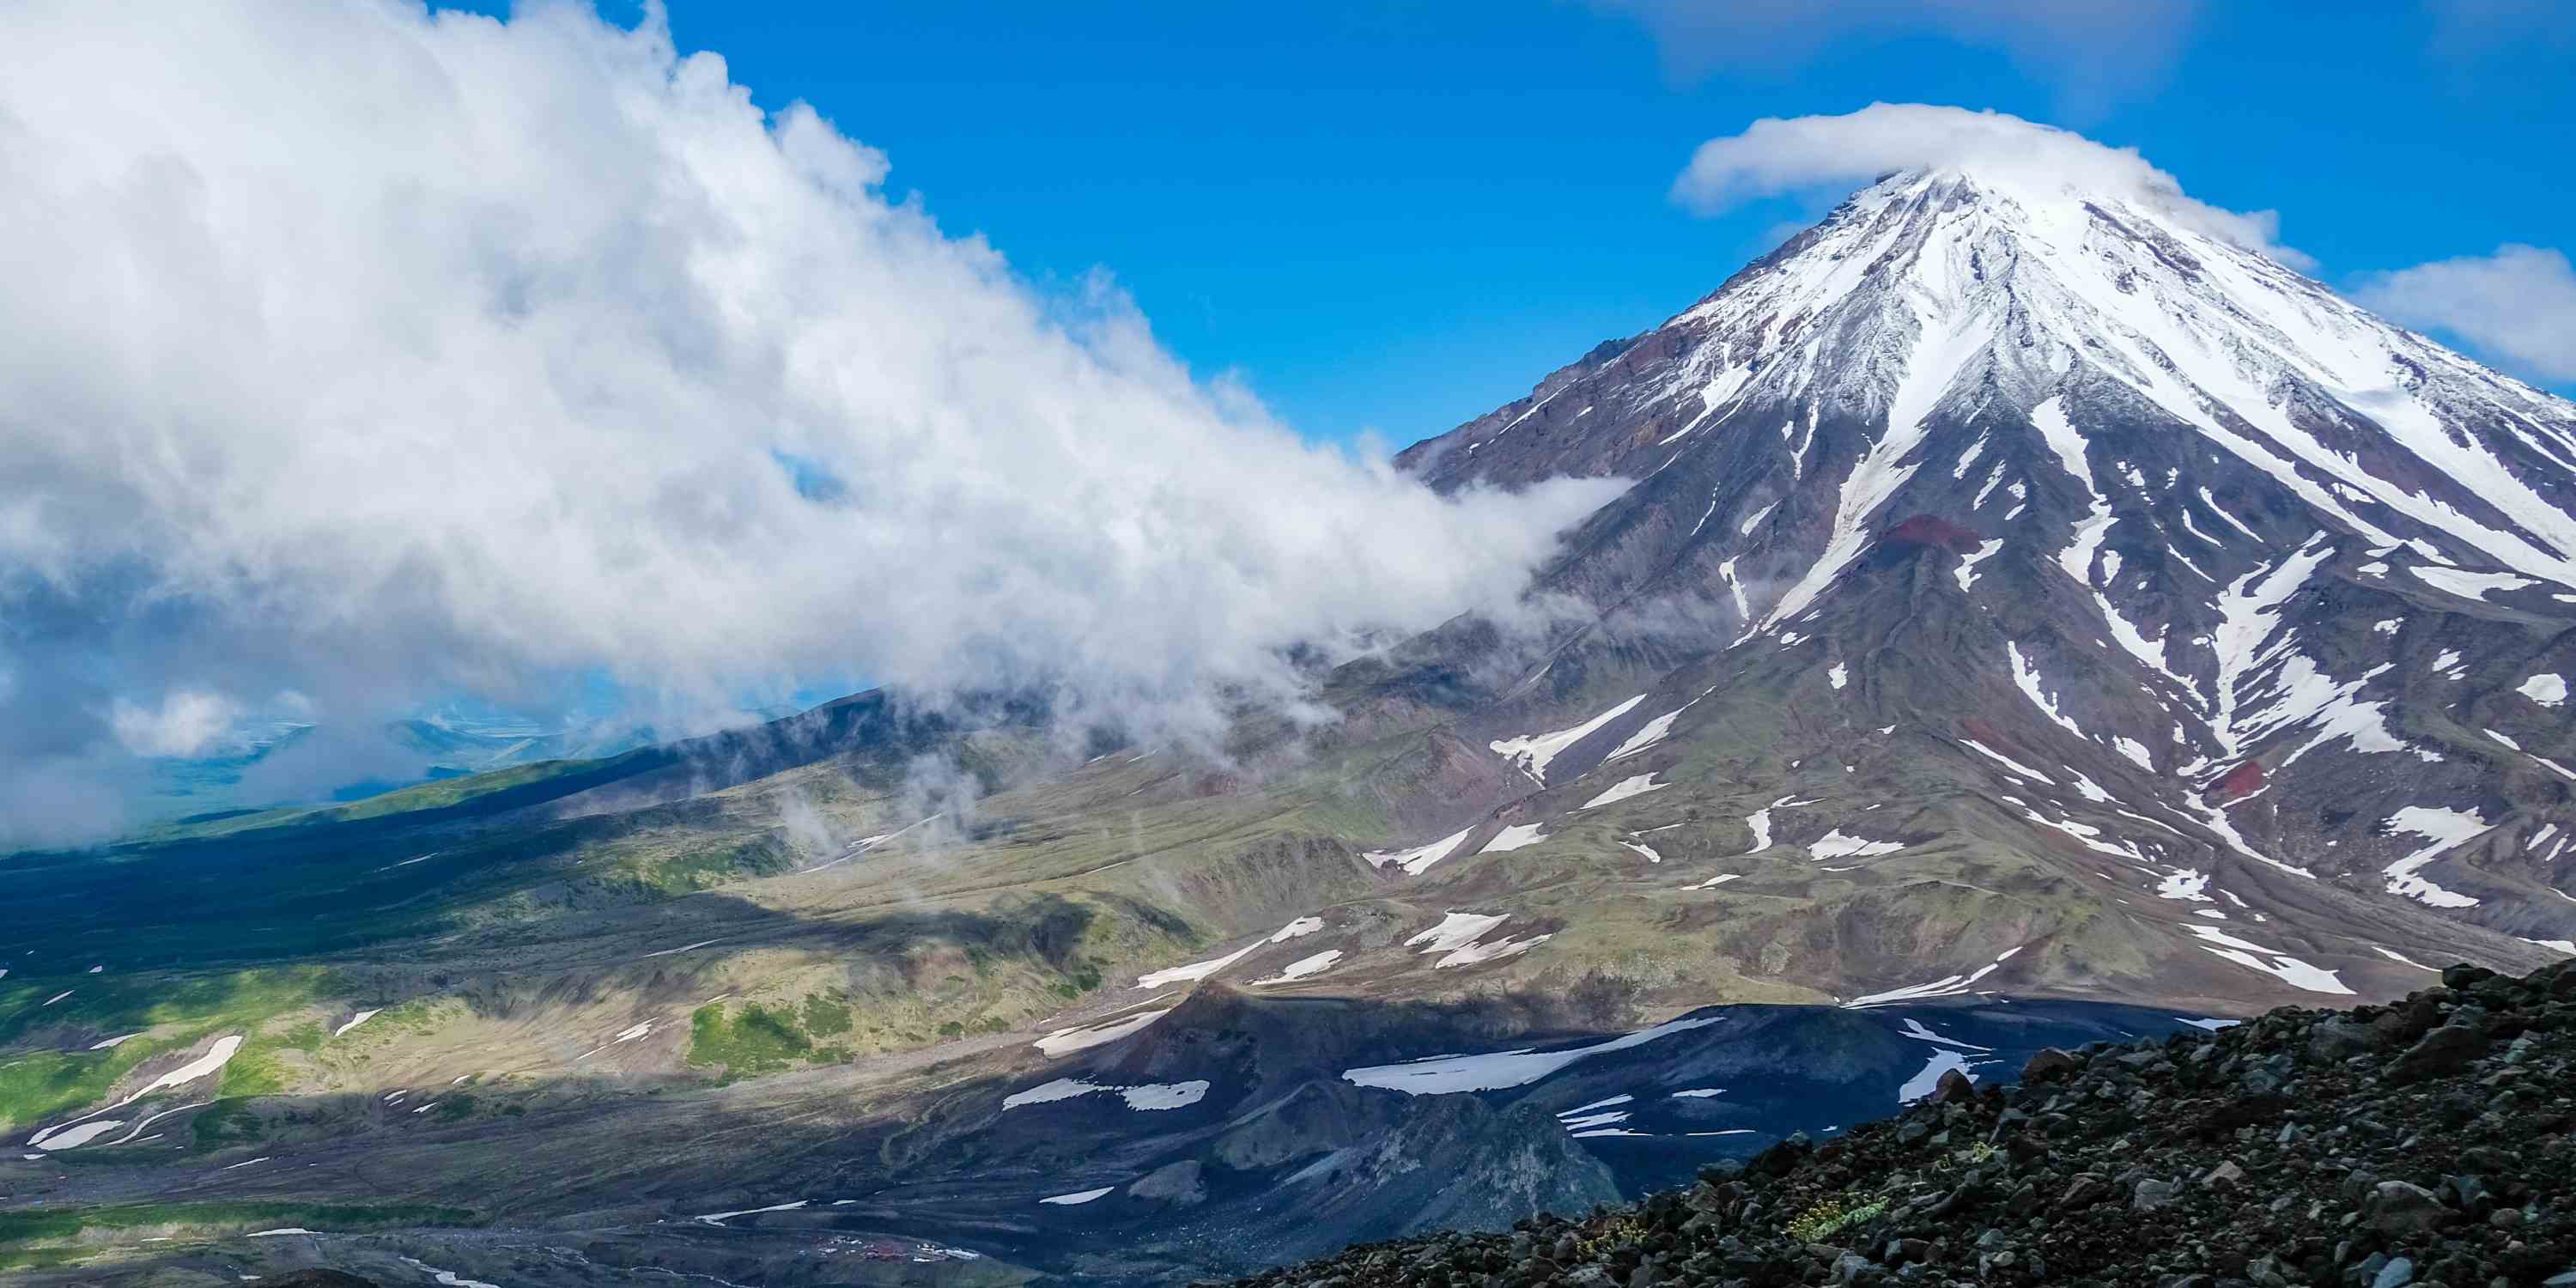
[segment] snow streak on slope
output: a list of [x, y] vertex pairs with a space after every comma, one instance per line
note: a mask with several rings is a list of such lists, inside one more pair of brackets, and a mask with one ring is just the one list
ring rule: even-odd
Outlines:
[[1490, 742], [1491, 750], [1516, 764], [1535, 781], [1543, 785], [1548, 765], [1565, 750], [1627, 712], [1643, 701], [1646, 695], [1641, 693], [1614, 706], [1583, 723], [1564, 729]]
[[1362, 857], [1375, 868], [1392, 864], [1409, 874], [1417, 875], [1447, 856], [1475, 830], [1475, 825], [1469, 827], [1418, 848], [1398, 851], [1375, 851], [1363, 853]]
[[1921, 468], [1917, 453], [1929, 430], [1929, 416], [1962, 367], [1988, 338], [1979, 330], [1981, 317], [1944, 318], [1935, 300], [1923, 300], [1914, 316], [1915, 342], [1886, 414], [1885, 429], [1843, 479], [1831, 534], [1823, 551], [1805, 575], [1786, 592], [1752, 634], [1757, 634], [1804, 611], [1836, 576], [1866, 548], [1875, 533], [1869, 521]]
[[1654, 782], [1655, 773], [1628, 777], [1577, 808], [1584, 810], [1596, 808], [1669, 787], [1674, 784]]
[[2479, 899], [2447, 890], [2422, 876], [2420, 870], [2444, 853], [2493, 829], [2476, 812], [2436, 807], [2409, 806], [2386, 821], [2390, 830], [2425, 838], [2429, 843], [2386, 867], [2388, 892], [2419, 900], [2434, 907], [2457, 908], [2477, 906]]

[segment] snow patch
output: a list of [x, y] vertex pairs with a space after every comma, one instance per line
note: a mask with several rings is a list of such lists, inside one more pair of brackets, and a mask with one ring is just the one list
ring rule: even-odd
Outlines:
[[1943, 1075], [1955, 1069], [1973, 1081], [1975, 1076], [1970, 1070], [1969, 1062], [1964, 1054], [1958, 1051], [1944, 1049], [1934, 1052], [1923, 1068], [1905, 1082], [1896, 1092], [1899, 1104], [1909, 1104], [1931, 1094], [1936, 1089]]
[[1057, 1057], [1104, 1044], [1142, 1030], [1169, 1013], [1169, 1008], [1141, 1012], [1109, 1023], [1085, 1027], [1075, 1027], [1051, 1031], [1032, 1044], [1050, 1057]]
[[1723, 1022], [1724, 1016], [1687, 1017], [1599, 1043], [1556, 1051], [1517, 1050], [1358, 1068], [1345, 1071], [1341, 1077], [1356, 1085], [1394, 1090], [1409, 1095], [1433, 1095], [1494, 1090], [1528, 1085], [1591, 1057], [1638, 1047], [1670, 1035], [1696, 1030]]
[[1258, 984], [1272, 984], [1289, 982], [1320, 973], [1332, 966], [1344, 955], [1343, 950], [1333, 949], [1314, 954], [1291, 963], [1283, 969], [1279, 975], [1254, 982]]
[[1965, 976], [1953, 975], [1929, 983], [1909, 986], [1881, 993], [1864, 995], [1842, 1004], [1847, 1009], [1861, 1009], [1888, 1004], [1948, 996], [1964, 993], [2020, 951], [2021, 945], [2005, 951], [1991, 962], [1978, 968]]
[[691, 1220], [710, 1226], [722, 1227], [727, 1220], [743, 1216], [775, 1212], [799, 1210], [807, 1206], [810, 1200], [797, 1200], [759, 1208], [706, 1214], [695, 1216]]
[[2293, 987], [2315, 993], [2350, 996], [2355, 992], [2340, 981], [2338, 972], [2319, 968], [2289, 955], [2236, 938], [2213, 926], [2190, 924], [2180, 928], [2198, 939], [2203, 950], [2237, 964], [2272, 975]]
[[2564, 704], [2567, 698], [2568, 687], [2564, 677], [2553, 673], [2542, 673], [2529, 676], [2516, 691], [2540, 706], [2554, 709]]
[[1902, 843], [1890, 841], [1874, 841], [1844, 833], [1836, 828], [1808, 846], [1812, 860], [1847, 858], [1871, 858], [1897, 852], [1905, 848]]
[[2436, 588], [2460, 597], [2485, 602], [2485, 592], [2491, 590], [2509, 591], [2536, 584], [2532, 579], [2505, 573], [2480, 573], [2432, 566], [2410, 565], [2407, 570], [2417, 578]]
[[2391, 831], [2414, 834], [2431, 842], [2384, 868], [2387, 892], [2418, 900], [2432, 907], [2453, 908], [2474, 907], [2480, 902], [2477, 898], [2446, 890], [2420, 875], [2420, 870], [2445, 852], [2491, 830], [2494, 825], [2486, 823], [2478, 813], [2441, 807], [2411, 806], [2399, 810], [2384, 823]]
[[1607, 805], [1669, 787], [1674, 784], [1654, 782], [1655, 773], [1627, 777], [1584, 804], [1578, 809], [1587, 810]]
[[1548, 839], [1543, 832], [1544, 823], [1521, 825], [1507, 825], [1481, 849], [1479, 853], [1505, 853], [1539, 844]]
[[1199, 1102], [1206, 1094], [1211, 1084], [1204, 1080], [1190, 1080], [1173, 1084], [1152, 1084], [1121, 1089], [1120, 1094], [1131, 1110], [1158, 1111], [1182, 1108]]
[[122, 1120], [106, 1119], [85, 1122], [62, 1130], [40, 1133], [27, 1143], [41, 1151], [52, 1152], [76, 1148], [124, 1125]]
[[1307, 916], [1294, 919], [1264, 941], [1269, 944], [1277, 944], [1323, 930], [1324, 923], [1320, 917]]
[[1518, 766], [1535, 781], [1544, 786], [1547, 767], [1562, 752], [1634, 708], [1647, 696], [1641, 693], [1606, 710], [1581, 724], [1550, 732], [1530, 734], [1489, 743], [1490, 749]]
[[1135, 986], [1143, 988], [1159, 988], [1178, 983], [1191, 983], [1210, 977], [1250, 953], [1262, 944], [1256, 943], [1217, 958], [1151, 972], [1139, 977]]
[[1971, 591], [1978, 574], [1976, 570], [1978, 564], [1996, 554], [2004, 544], [2001, 538], [1985, 540], [1975, 551], [1963, 556], [1959, 566], [1952, 571], [1963, 593]]
[[1393, 864], [1407, 873], [1416, 875], [1444, 858], [1476, 828], [1472, 824], [1467, 828], [1418, 848], [1398, 851], [1375, 851], [1363, 853], [1361, 857], [1375, 868]]
[[1454, 912], [1445, 913], [1441, 923], [1404, 941], [1404, 946], [1426, 945], [1419, 949], [1423, 955], [1439, 954], [1434, 969], [1477, 964], [1523, 953], [1553, 937], [1542, 934], [1525, 940], [1509, 937], [1488, 943], [1478, 942], [1508, 919], [1509, 914], [1479, 914]]
[[2012, 759], [1972, 738], [1961, 738], [1962, 743], [1971, 749], [1997, 762], [2017, 774], [2054, 786], [2056, 781], [2040, 772]]

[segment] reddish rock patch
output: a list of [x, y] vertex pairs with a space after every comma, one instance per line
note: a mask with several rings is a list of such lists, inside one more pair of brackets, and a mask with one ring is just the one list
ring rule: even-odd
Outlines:
[[2267, 774], [2259, 763], [2248, 761], [2237, 766], [2220, 779], [2213, 789], [2219, 801], [2223, 803], [2244, 799], [2268, 784]]
[[1940, 547], [1962, 555], [1973, 553], [1983, 540], [1973, 531], [1951, 521], [1928, 514], [1917, 514], [1898, 523], [1882, 534], [1879, 544], [1892, 548], [1919, 547]]

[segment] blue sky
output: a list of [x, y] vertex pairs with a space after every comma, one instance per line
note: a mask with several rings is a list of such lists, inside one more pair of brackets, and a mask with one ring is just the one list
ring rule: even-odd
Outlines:
[[2576, 125], [2576, 57], [2564, 18], [2506, 3], [2169, 7], [2068, 55], [1996, 49], [1984, 32], [1876, 31], [1863, 13], [1801, 43], [1753, 32], [1735, 60], [1691, 75], [1638, 17], [1575, 3], [1503, 0], [1264, 7], [1166, 3], [1124, 5], [672, 3], [668, 21], [681, 48], [719, 51], [764, 107], [801, 99], [892, 159], [891, 190], [915, 193], [951, 232], [982, 232], [1032, 278], [1063, 283], [1103, 267], [1134, 295], [1164, 340], [1204, 374], [1233, 370], [1303, 434], [1338, 439], [1370, 426], [1400, 445], [1520, 396], [1539, 376], [1605, 338], [1641, 331], [1708, 291], [1816, 206], [1784, 199], [1702, 219], [1672, 206], [1666, 189], [1696, 144], [1762, 117], [1847, 112], [1876, 99], [1995, 108], [2138, 149], [2205, 201], [2236, 209], [2278, 209], [2284, 242], [2316, 257], [2327, 281], [2523, 244], [2576, 247], [2576, 186], [2562, 160]]

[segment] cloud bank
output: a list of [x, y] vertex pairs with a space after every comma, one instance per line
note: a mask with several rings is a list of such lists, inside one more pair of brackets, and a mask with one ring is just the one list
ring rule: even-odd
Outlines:
[[2563, 251], [2507, 243], [2490, 256], [2453, 258], [2360, 278], [2354, 298], [2385, 316], [2420, 329], [2446, 332], [2544, 379], [2576, 382], [2576, 269]]
[[2201, 232], [2307, 267], [2308, 258], [2275, 242], [2278, 218], [2271, 210], [2240, 214], [2189, 198], [2174, 177], [2148, 163], [2135, 149], [2106, 146], [2077, 133], [1995, 111], [1922, 104], [1874, 103], [1850, 114], [1759, 119], [1741, 133], [1702, 143], [1672, 187], [1674, 199], [1701, 213], [1718, 213], [1756, 199], [1836, 188], [1849, 190], [1893, 171], [1948, 169], [2043, 194], [2070, 191], [2125, 200], [2157, 211]]
[[2108, 5], [2094, 0], [1737, 0], [1594, 0], [1595, 8], [1631, 15], [1653, 33], [1669, 73], [1686, 81], [1720, 69], [1751, 70], [1802, 63], [1825, 48], [1852, 39], [1932, 35], [2005, 53], [2023, 67], [2059, 85], [2061, 94], [2079, 102], [2097, 102], [2160, 80], [2191, 34], [2201, 8], [2197, 0], [2138, 0]]
[[507, 696], [543, 678], [599, 673], [650, 691], [708, 697], [851, 674], [925, 690], [1064, 683], [1097, 708], [1188, 732], [1219, 687], [1293, 699], [1279, 648], [1364, 627], [1411, 629], [1514, 596], [1563, 530], [1616, 486], [1568, 480], [1518, 496], [1437, 497], [1382, 464], [1304, 445], [1237, 388], [1193, 379], [1106, 284], [1060, 299], [1032, 290], [993, 248], [881, 193], [889, 161], [801, 105], [766, 116], [714, 55], [677, 56], [657, 12], [626, 31], [577, 6], [536, 6], [508, 23], [385, 0], [212, 0], [119, 6], [34, 0], [0, 9], [0, 316], [0, 724], [0, 844], [102, 831], [122, 759], [201, 748], [230, 714], [291, 703], [323, 720], [387, 714], [458, 689]]

